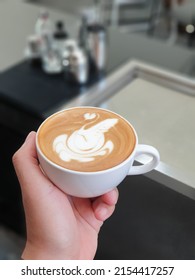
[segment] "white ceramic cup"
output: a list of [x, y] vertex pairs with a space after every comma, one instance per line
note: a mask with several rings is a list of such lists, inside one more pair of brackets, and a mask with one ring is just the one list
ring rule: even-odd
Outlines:
[[[36, 139], [36, 145], [39, 162], [42, 169], [46, 176], [60, 189], [67, 194], [78, 197], [96, 197], [108, 192], [118, 186], [123, 180], [127, 175], [137, 175], [146, 173], [150, 171], [155, 168], [158, 164], [160, 160], [160, 156], [158, 151], [154, 147], [147, 145], [142, 145], [138, 144], [138, 138], [135, 130], [131, 124], [126, 120], [133, 129], [135, 134], [136, 139], [136, 143], [133, 151], [127, 159], [118, 165], [108, 169], [101, 171], [89, 172], [85, 172], [70, 170], [62, 167], [49, 160], [42, 152], [39, 146], [38, 141], [39, 132], [42, 126], [38, 129]], [[137, 156], [143, 155], [143, 154], [151, 156], [152, 158], [148, 163], [141, 165], [137, 166], [133, 166], [133, 162], [135, 161]], [[124, 145], [128, 145], [128, 143], [124, 143]], [[121, 115], [120, 117], [124, 119]]]

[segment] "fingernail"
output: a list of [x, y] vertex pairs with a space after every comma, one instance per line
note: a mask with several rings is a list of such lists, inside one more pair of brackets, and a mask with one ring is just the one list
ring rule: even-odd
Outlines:
[[25, 140], [25, 142], [28, 142], [29, 138], [30, 140], [31, 138], [34, 133], [32, 130], [27, 136]]
[[105, 220], [107, 217], [108, 213], [108, 209], [106, 207], [102, 207], [98, 210], [98, 214], [101, 219], [101, 220]]
[[117, 188], [115, 190], [115, 195], [113, 203], [116, 204], [119, 198], [119, 192]]

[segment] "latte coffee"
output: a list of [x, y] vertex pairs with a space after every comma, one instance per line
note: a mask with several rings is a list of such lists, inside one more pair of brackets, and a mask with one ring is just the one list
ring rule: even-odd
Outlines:
[[44, 156], [54, 163], [67, 169], [83, 172], [94, 172], [108, 169], [118, 165], [124, 161], [130, 156], [134, 149], [136, 144], [136, 136], [134, 130], [126, 120], [114, 113], [103, 109], [92, 107], [75, 107], [57, 113], [48, 118], [40, 127], [38, 135], [38, 144], [40, 149]]

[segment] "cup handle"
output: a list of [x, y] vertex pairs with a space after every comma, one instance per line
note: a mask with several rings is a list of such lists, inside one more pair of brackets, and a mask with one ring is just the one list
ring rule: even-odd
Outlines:
[[151, 156], [153, 156], [152, 157], [151, 161], [147, 163], [140, 166], [131, 166], [131, 168], [128, 174], [129, 175], [138, 175], [146, 173], [150, 171], [155, 168], [158, 164], [160, 160], [160, 156], [158, 151], [153, 147], [148, 145], [138, 145], [137, 148], [135, 156], [135, 160], [137, 156], [144, 154]]

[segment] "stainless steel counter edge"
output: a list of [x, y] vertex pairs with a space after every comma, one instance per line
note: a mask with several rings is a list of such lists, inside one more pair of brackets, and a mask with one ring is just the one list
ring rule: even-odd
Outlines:
[[[135, 78], [141, 78], [152, 82], [167, 88], [187, 94], [195, 96], [195, 80], [170, 71], [169, 70], [160, 68], [153, 65], [149, 64], [136, 60], [131, 60], [123, 66], [114, 72], [109, 76], [90, 89], [90, 90], [74, 99], [70, 102], [65, 104], [57, 110], [78, 106], [99, 106], [124, 87], [132, 82]], [[193, 199], [195, 199], [195, 176], [192, 174], [185, 174], [180, 171], [182, 170], [177, 170], [161, 161], [157, 168], [151, 172], [147, 173], [146, 176], [168, 187]], [[144, 158], [139, 159], [139, 163], [144, 163]]]

